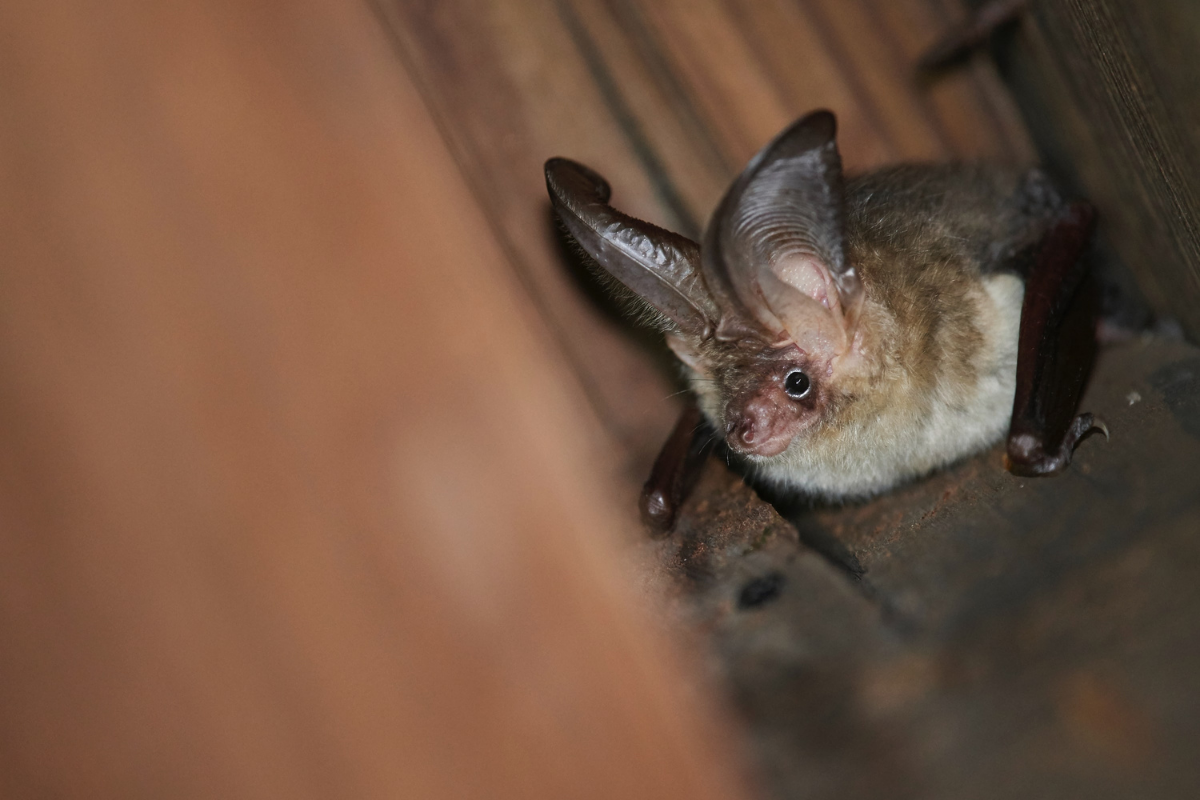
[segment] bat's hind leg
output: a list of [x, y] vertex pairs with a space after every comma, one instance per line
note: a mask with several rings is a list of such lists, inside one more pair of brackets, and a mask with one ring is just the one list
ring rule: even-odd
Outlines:
[[1089, 413], [1074, 415], [1096, 352], [1096, 293], [1087, 280], [1084, 255], [1095, 217], [1090, 204], [1075, 203], [1060, 214], [1035, 250], [1026, 285], [1019, 337], [1017, 375], [1012, 422], [1007, 447], [1006, 467], [1015, 474], [1026, 476], [1048, 475], [1061, 471], [1069, 464], [1076, 444], [1092, 430], [1108, 434], [1106, 425]]

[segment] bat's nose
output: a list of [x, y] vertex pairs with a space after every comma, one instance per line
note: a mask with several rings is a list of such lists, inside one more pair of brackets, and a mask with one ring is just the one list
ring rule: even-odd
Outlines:
[[751, 413], [743, 413], [728, 421], [726, 425], [726, 439], [736, 448], [752, 449], [754, 444], [761, 438], [763, 423], [761, 416]]
[[776, 455], [787, 447], [786, 437], [777, 436], [773, 428], [771, 416], [754, 407], [750, 407], [728, 419], [725, 426], [726, 441], [735, 452], [745, 455], [753, 455], [765, 457]]

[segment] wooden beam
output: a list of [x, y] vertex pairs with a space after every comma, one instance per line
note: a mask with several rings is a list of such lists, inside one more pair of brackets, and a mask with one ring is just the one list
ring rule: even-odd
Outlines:
[[1108, 239], [1137, 280], [1138, 286], [1159, 312], [1176, 317], [1193, 338], [1200, 337], [1200, 95], [1200, 71], [1194, 55], [1200, 46], [1200, 7], [1189, 0], [1088, 0], [1050, 0], [1033, 4], [1018, 29], [1012, 51], [1003, 53], [1006, 72], [1040, 147], [1059, 171], [1075, 180], [1076, 188], [1100, 206], [1100, 234]]
[[654, 634], [615, 557], [616, 528], [599, 430], [504, 263], [505, 254], [369, 8], [332, 2], [64, 3], [0, 5], [0, 331], [0, 794], [12, 797], [227, 797], [728, 798], [741, 796], [724, 728], [695, 686], [690, 666]]

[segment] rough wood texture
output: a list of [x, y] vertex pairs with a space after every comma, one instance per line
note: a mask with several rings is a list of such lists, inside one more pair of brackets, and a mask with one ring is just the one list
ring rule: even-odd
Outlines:
[[1058, 171], [1074, 179], [1077, 189], [1099, 206], [1103, 236], [1112, 244], [1155, 309], [1178, 318], [1194, 340], [1200, 337], [1200, 67], [1195, 56], [1200, 47], [1200, 5], [1190, 0], [1038, 0], [999, 49], [1005, 71], [1040, 147]]
[[615, 559], [616, 528], [603, 466], [588, 460], [600, 432], [530, 308], [414, 88], [367, 7], [317, 0], [250, 3], [0, 3], [0, 637], [0, 795], [12, 798], [577, 798], [740, 797], [708, 698], [682, 694], [686, 666], [651, 635]]
[[1084, 441], [1069, 472], [1051, 479], [1020, 479], [1002, 471], [1000, 448], [872, 503], [843, 508], [797, 509], [791, 514], [804, 540], [838, 544], [865, 574], [856, 579], [842, 564], [822, 559], [718, 462], [711, 462], [701, 492], [683, 511], [677, 538], [647, 547], [658, 555], [663, 573], [677, 588], [680, 614], [713, 642], [715, 672], [724, 676], [751, 730], [760, 763], [776, 796], [792, 798], [1190, 798], [1200, 777], [1195, 747], [1200, 738], [1200, 589], [1200, 351], [1183, 343], [1151, 340], [1105, 351], [1084, 405], [1105, 417], [1114, 436]]

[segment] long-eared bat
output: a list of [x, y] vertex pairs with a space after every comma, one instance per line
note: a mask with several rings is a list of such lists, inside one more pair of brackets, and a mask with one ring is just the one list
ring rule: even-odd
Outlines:
[[[1065, 468], [1080, 437], [1102, 424], [1075, 409], [1095, 345], [1087, 313], [1068, 313], [1081, 282], [1093, 214], [1087, 203], [1066, 204], [1039, 170], [1023, 174], [981, 165], [902, 165], [843, 179], [834, 114], [819, 110], [795, 122], [757, 154], [725, 194], [699, 243], [624, 214], [609, 205], [610, 188], [600, 174], [562, 157], [546, 162], [546, 179], [553, 206], [569, 233], [600, 267], [646, 304], [684, 366], [700, 412], [758, 478], [780, 489], [836, 500], [869, 497], [988, 447], [1008, 432], [1007, 467], [1019, 475], [1051, 474]], [[699, 414], [682, 418], [657, 463], [643, 499], [645, 513], [661, 527], [670, 527], [701, 448], [693, 436]]]

